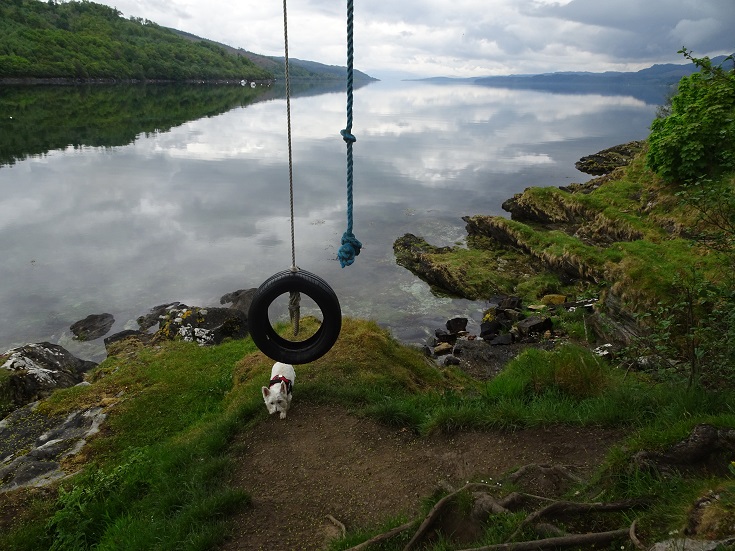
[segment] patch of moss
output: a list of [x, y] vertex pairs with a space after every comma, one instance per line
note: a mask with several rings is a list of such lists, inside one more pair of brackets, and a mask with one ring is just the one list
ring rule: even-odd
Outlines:
[[[9, 385], [11, 377], [11, 374], [9, 370], [0, 368], [0, 418], [2, 418], [15, 408], [14, 404], [12, 400], [12, 394]], [[5, 360], [0, 355], [0, 366]]]

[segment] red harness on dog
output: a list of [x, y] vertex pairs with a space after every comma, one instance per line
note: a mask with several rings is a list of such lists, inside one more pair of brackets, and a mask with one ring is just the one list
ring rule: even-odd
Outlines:
[[292, 394], [292, 381], [281, 375], [282, 376], [277, 376], [270, 380], [269, 388], [277, 384], [285, 383], [287, 388], [287, 394]]

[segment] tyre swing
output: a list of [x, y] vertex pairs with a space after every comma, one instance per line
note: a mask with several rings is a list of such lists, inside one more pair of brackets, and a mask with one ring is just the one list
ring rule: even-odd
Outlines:
[[[296, 365], [312, 362], [327, 353], [337, 340], [341, 329], [341, 309], [337, 295], [329, 285], [319, 276], [297, 267], [295, 254], [293, 163], [291, 135], [290, 80], [289, 72], [287, 2], [283, 0], [285, 65], [290, 204], [291, 242], [291, 268], [275, 274], [262, 283], [256, 291], [248, 312], [249, 332], [256, 346], [266, 355], [276, 361]], [[352, 213], [353, 162], [352, 146], [356, 139], [352, 134], [353, 74], [353, 0], [348, 0], [347, 11], [347, 126], [340, 133], [347, 146], [347, 229], [343, 234], [338, 256], [342, 268], [351, 265], [363, 246], [355, 237], [352, 231], [353, 220]], [[279, 335], [270, 322], [269, 309], [275, 300], [289, 293], [289, 313], [293, 327], [293, 337], [298, 336], [299, 330], [301, 294], [305, 294], [315, 302], [322, 312], [323, 321], [314, 334], [303, 340], [290, 340]]]

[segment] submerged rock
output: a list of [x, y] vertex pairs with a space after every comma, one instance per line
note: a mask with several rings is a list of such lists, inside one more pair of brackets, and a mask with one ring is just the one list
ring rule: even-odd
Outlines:
[[76, 322], [69, 327], [77, 340], [84, 341], [90, 341], [101, 337], [108, 333], [115, 321], [114, 317], [108, 313], [101, 314], [91, 314], [84, 319]]

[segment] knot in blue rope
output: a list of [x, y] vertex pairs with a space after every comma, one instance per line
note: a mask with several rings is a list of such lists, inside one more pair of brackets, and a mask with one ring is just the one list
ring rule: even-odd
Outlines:
[[347, 8], [348, 14], [347, 36], [348, 40], [347, 49], [347, 117], [346, 129], [339, 131], [347, 146], [347, 228], [342, 237], [341, 246], [338, 252], [338, 258], [343, 268], [352, 264], [359, 253], [362, 245], [352, 232], [353, 224], [353, 144], [357, 141], [352, 132], [353, 112], [353, 88], [354, 56], [353, 33], [354, 28], [353, 15], [353, 0], [348, 0]]
[[338, 252], [338, 258], [342, 267], [343, 268], [350, 265], [354, 262], [356, 256], [360, 255], [360, 250], [362, 246], [361, 242], [350, 232], [345, 232], [342, 237], [341, 241], [342, 245]]
[[340, 131], [340, 133], [346, 143], [353, 143], [357, 141], [357, 139], [348, 129], [344, 129]]

